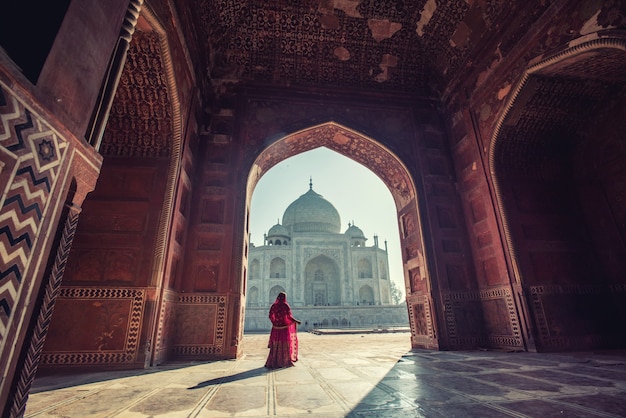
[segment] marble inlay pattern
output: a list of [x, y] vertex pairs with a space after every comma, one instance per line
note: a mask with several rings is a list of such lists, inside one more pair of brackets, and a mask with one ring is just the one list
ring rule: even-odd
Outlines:
[[27, 106], [22, 100], [3, 84], [0, 85], [0, 188], [2, 192], [0, 202], [0, 348], [4, 344], [11, 317], [20, 294], [29, 286], [33, 285], [31, 278], [24, 276], [34, 254], [32, 250], [36, 241], [46, 237], [39, 237], [40, 229], [49, 211], [49, 199], [57, 183], [60, 168], [67, 156], [69, 147], [68, 141], [50, 127], [42, 117]]

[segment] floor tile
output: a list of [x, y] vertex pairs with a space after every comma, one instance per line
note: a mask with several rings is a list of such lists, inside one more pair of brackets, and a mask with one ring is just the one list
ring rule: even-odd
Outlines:
[[150, 369], [112, 372], [37, 376], [29, 397], [25, 417], [42, 418], [96, 418], [100, 417], [135, 418], [162, 417], [166, 418], [267, 417], [295, 418], [304, 417], [326, 418], [489, 417], [543, 418], [552, 417], [626, 417], [626, 354], [616, 351], [607, 356], [600, 353], [512, 353], [485, 350], [454, 352], [411, 350], [409, 333], [325, 335], [300, 333], [300, 358], [294, 367], [272, 370], [263, 367], [268, 353], [266, 334], [244, 335], [243, 357], [236, 360], [164, 364]]

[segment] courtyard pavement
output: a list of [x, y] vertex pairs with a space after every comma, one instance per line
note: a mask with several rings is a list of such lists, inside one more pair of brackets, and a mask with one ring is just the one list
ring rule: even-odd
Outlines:
[[243, 342], [244, 355], [236, 360], [174, 364], [142, 370], [66, 375], [38, 376], [31, 391], [25, 417], [115, 417], [132, 418], [157, 417], [473, 417], [626, 417], [626, 352], [537, 353], [489, 351], [453, 351], [411, 350], [409, 332], [341, 334], [317, 334], [300, 332], [300, 358], [295, 367], [269, 371], [263, 367], [267, 353], [267, 334], [245, 334]]

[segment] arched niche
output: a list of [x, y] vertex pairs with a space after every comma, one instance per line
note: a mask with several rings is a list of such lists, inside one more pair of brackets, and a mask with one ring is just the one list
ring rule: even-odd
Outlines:
[[284, 259], [280, 257], [274, 257], [270, 262], [270, 278], [286, 278], [286, 264]]
[[270, 290], [269, 293], [269, 305], [271, 305], [276, 299], [279, 293], [284, 292], [285, 292], [285, 290], [282, 286], [278, 285], [274, 285]]
[[[292, 156], [321, 147], [325, 147], [357, 162], [374, 172], [387, 185], [395, 204], [398, 218], [401, 252], [405, 254], [403, 258], [409, 317], [412, 333], [412, 345], [417, 348], [438, 348], [437, 326], [432, 318], [436, 317], [430, 293], [431, 285], [430, 270], [425, 256], [421, 222], [419, 214], [416, 187], [408, 170], [401, 160], [388, 149], [372, 138], [336, 122], [331, 121], [303, 129], [277, 138], [260, 152], [252, 164], [247, 180], [246, 189], [246, 219], [250, 219], [248, 215], [253, 191], [260, 178], [275, 165]], [[417, 287], [410, 284], [409, 275], [418, 272], [421, 285]], [[249, 247], [247, 232], [243, 237], [244, 243], [243, 248]]]
[[364, 285], [359, 288], [359, 303], [361, 303], [365, 305], [369, 304], [372, 305], [375, 303], [374, 291], [371, 286], [365, 285]]
[[309, 306], [336, 306], [341, 305], [342, 301], [341, 282], [340, 271], [336, 262], [330, 258], [324, 255], [319, 255], [306, 262], [304, 270], [304, 296], [305, 304]]
[[253, 259], [249, 264], [249, 279], [251, 280], [255, 280], [261, 278], [260, 275], [260, 261], [257, 259]]
[[359, 278], [369, 278], [373, 277], [372, 270], [372, 265], [371, 261], [367, 258], [362, 258], [357, 261], [358, 270], [358, 274]]
[[252, 286], [249, 290], [247, 296], [250, 306], [258, 306], [259, 304], [259, 290], [256, 286]]
[[595, 33], [571, 42], [558, 53], [541, 59], [529, 66], [511, 94], [494, 131], [489, 152], [489, 165], [512, 272], [527, 326], [538, 350], [588, 349], [624, 346], [626, 341], [619, 327], [610, 326], [617, 319], [626, 317], [624, 284], [626, 275], [626, 181], [624, 134], [626, 127], [626, 36], [612, 33]]

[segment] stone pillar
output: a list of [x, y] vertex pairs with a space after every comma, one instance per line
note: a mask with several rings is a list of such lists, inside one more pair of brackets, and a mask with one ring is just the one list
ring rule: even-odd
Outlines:
[[39, 311], [30, 328], [24, 346], [24, 354], [20, 357], [18, 369], [20, 373], [11, 389], [12, 397], [12, 403], [6, 407], [10, 417], [19, 417], [23, 416], [30, 390], [36, 374], [46, 336], [60, 287], [77, 226], [81, 208], [69, 203], [66, 207], [66, 217], [60, 240], [56, 248], [56, 253], [53, 266], [41, 289], [42, 297], [38, 302]]

